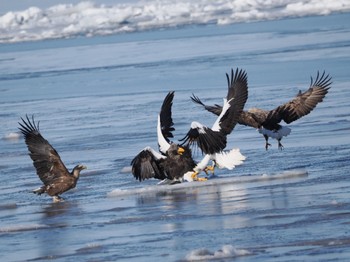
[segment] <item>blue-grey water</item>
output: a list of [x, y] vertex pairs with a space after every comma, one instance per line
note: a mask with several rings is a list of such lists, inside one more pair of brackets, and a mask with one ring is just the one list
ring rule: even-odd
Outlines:
[[[0, 261], [181, 261], [186, 260], [255, 261], [346, 261], [350, 256], [350, 22], [350, 13], [221, 26], [213, 25], [183, 27], [101, 37], [62, 39], [0, 45]], [[199, 121], [211, 127], [216, 117], [189, 101], [193, 92], [209, 104], [220, 103], [226, 94], [226, 72], [237, 67], [245, 69], [248, 73], [249, 95], [245, 108], [256, 107], [271, 109], [291, 99], [300, 89], [305, 90], [309, 87], [311, 77], [324, 70], [332, 76], [332, 86], [324, 101], [310, 114], [290, 125], [292, 133], [282, 141], [285, 149], [279, 152], [276, 141], [271, 141], [272, 147], [265, 152], [263, 137], [253, 128], [237, 126], [229, 137], [228, 148], [239, 148], [248, 159], [232, 171], [219, 169], [215, 178], [206, 182], [186, 183], [173, 186], [156, 186], [156, 179], [138, 183], [128, 171], [131, 159], [147, 145], [157, 149], [156, 132], [156, 119], [163, 99], [168, 91], [175, 90], [173, 117], [175, 125], [175, 141], [185, 135], [192, 121]], [[75, 189], [63, 194], [64, 202], [55, 204], [48, 195], [37, 196], [30, 192], [40, 185], [23, 139], [17, 135], [19, 118], [32, 113], [40, 123], [41, 134], [54, 146], [69, 169], [78, 163], [87, 165]], [[194, 157], [200, 161], [201, 155], [197, 152]]]

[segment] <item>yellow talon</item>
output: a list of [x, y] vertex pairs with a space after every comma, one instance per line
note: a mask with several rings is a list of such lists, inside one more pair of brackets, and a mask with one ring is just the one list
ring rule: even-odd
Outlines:
[[197, 181], [198, 179], [198, 172], [195, 171], [195, 173], [194, 171], [192, 175], [191, 173], [191, 179], [192, 177], [193, 181]]
[[215, 167], [213, 166], [207, 166], [204, 170], [207, 175], [210, 170], [214, 175], [214, 171]]
[[198, 177], [198, 172], [196, 171], [191, 174], [191, 179], [192, 177], [193, 181], [207, 181], [207, 178]]

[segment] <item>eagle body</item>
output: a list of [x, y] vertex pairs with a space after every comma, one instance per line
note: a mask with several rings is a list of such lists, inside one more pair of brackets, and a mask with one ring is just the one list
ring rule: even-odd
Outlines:
[[[311, 82], [309, 87], [305, 92], [299, 91], [295, 97], [288, 102], [277, 107], [271, 110], [266, 110], [258, 108], [252, 108], [247, 111], [242, 111], [237, 121], [238, 124], [252, 127], [257, 129], [264, 137], [266, 142], [265, 145], [266, 151], [270, 145], [268, 142], [269, 137], [273, 138], [277, 140], [279, 149], [284, 149], [281, 143], [281, 139], [291, 133], [291, 128], [282, 125], [282, 121], [289, 124], [308, 114], [316, 107], [318, 103], [322, 102], [330, 88], [332, 78], [324, 72], [321, 75], [318, 71], [315, 81], [311, 76]], [[196, 103], [202, 105], [206, 110], [218, 115], [220, 114], [222, 107], [218, 105], [210, 106], [205, 105], [198, 97], [192, 97], [192, 100]]]
[[21, 132], [23, 133], [27, 147], [29, 151], [29, 155], [32, 160], [38, 176], [42, 182], [44, 186], [32, 191], [37, 194], [47, 193], [50, 196], [54, 197], [54, 201], [58, 201], [62, 199], [59, 195], [75, 187], [79, 178], [81, 170], [86, 169], [86, 166], [80, 165], [75, 166], [71, 172], [68, 171], [57, 152], [41, 134], [39, 130], [39, 122], [36, 124], [33, 116], [31, 121], [27, 115], [25, 120], [22, 118], [22, 123], [19, 123]]
[[197, 170], [195, 170], [196, 164], [192, 157], [192, 153], [190, 147], [195, 142], [204, 154], [215, 154], [223, 151], [226, 146], [226, 136], [232, 124], [230, 120], [232, 116], [230, 109], [232, 105], [227, 101], [224, 103], [224, 109], [220, 115], [213, 128], [209, 128], [198, 122], [192, 122], [190, 129], [184, 138], [179, 141], [185, 141], [180, 144], [170, 141], [173, 136], [172, 131], [174, 131], [172, 116], [172, 106], [174, 95], [174, 91], [170, 91], [164, 98], [158, 118], [157, 124], [158, 152], [151, 148], [147, 147], [137, 154], [131, 162], [133, 175], [137, 180], [142, 181], [146, 179], [154, 178], [164, 180], [169, 180], [175, 183], [179, 181], [192, 181], [191, 178], [196, 179], [197, 174]]

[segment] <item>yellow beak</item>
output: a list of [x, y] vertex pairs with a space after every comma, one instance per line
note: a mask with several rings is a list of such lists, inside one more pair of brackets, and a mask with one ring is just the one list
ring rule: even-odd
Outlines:
[[179, 147], [177, 151], [179, 155], [182, 155], [185, 151], [186, 150], [182, 147]]

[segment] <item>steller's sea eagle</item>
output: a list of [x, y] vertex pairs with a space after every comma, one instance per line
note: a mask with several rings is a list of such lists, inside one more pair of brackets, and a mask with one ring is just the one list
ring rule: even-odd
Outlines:
[[[247, 75], [245, 71], [237, 68], [235, 71], [231, 68], [231, 77], [226, 73], [227, 82], [228, 86], [228, 90], [227, 95], [225, 99], [227, 101], [231, 101], [230, 114], [230, 118], [226, 120], [229, 125], [226, 131], [226, 135], [231, 133], [235, 126], [242, 112], [248, 97], [248, 90]], [[246, 158], [241, 154], [239, 149], [233, 149], [231, 150], [226, 150], [218, 153], [205, 155], [203, 159], [197, 165], [195, 169], [197, 171], [206, 170], [210, 170], [214, 173], [214, 167], [232, 169], [237, 165], [241, 165]], [[213, 161], [213, 166], [206, 167], [210, 159]], [[215, 125], [219, 122], [217, 121], [212, 128], [214, 130], [218, 127]], [[193, 94], [193, 99], [199, 99]]]
[[39, 133], [39, 122], [36, 124], [34, 120], [34, 116], [32, 116], [32, 123], [27, 115], [26, 115], [27, 122], [22, 118], [23, 123], [19, 122], [20, 130], [23, 134], [28, 148], [30, 157], [33, 161], [33, 164], [36, 169], [37, 174], [44, 185], [37, 189], [33, 190], [33, 192], [39, 195], [46, 193], [51, 196], [55, 202], [63, 199], [59, 195], [75, 187], [79, 178], [80, 172], [81, 170], [86, 169], [86, 166], [80, 164], [75, 166], [71, 172], [68, 171], [57, 152], [43, 136]]
[[150, 178], [153, 178], [172, 181], [170, 183], [180, 182], [184, 180], [198, 180], [197, 176], [198, 172], [194, 171], [196, 164], [193, 159], [190, 147], [190, 143], [185, 143], [190, 140], [191, 144], [195, 142], [204, 154], [214, 154], [222, 151], [226, 146], [226, 135], [228, 131], [221, 131], [229, 129], [230, 124], [226, 121], [231, 119], [229, 109], [231, 106], [228, 101], [225, 101], [222, 112], [219, 116], [216, 125], [217, 129], [211, 129], [197, 122], [193, 122], [187, 136], [188, 139], [181, 145], [173, 142], [168, 139], [173, 137], [172, 131], [174, 131], [171, 108], [174, 96], [174, 91], [168, 93], [164, 100], [158, 117], [157, 126], [157, 133], [159, 149], [160, 153], [147, 146], [131, 161], [133, 176], [140, 181]]
[[[281, 139], [285, 136], [289, 135], [292, 130], [288, 127], [280, 125], [281, 120], [288, 124], [310, 113], [316, 106], [320, 102], [322, 102], [330, 87], [331, 83], [331, 77], [323, 72], [321, 76], [318, 71], [315, 80], [315, 82], [311, 76], [311, 83], [309, 89], [304, 92], [299, 91], [296, 97], [284, 104], [270, 111], [257, 108], [252, 108], [247, 111], [242, 112], [238, 120], [239, 124], [257, 128], [259, 132], [264, 136], [266, 142], [265, 147], [266, 151], [270, 145], [268, 142], [269, 137], [276, 139], [278, 142], [278, 148], [282, 150], [283, 146], [281, 143]], [[207, 106], [196, 96], [191, 97], [194, 102], [200, 104], [207, 110], [217, 115], [221, 113], [222, 109], [221, 105]]]

